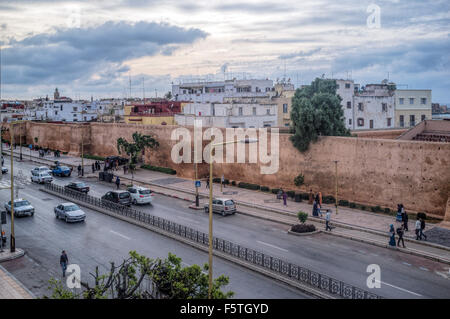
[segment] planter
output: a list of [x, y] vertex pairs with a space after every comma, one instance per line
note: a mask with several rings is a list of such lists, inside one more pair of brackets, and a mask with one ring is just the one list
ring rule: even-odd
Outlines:
[[297, 236], [304, 236], [316, 234], [322, 232], [322, 230], [316, 229], [315, 231], [311, 232], [300, 233], [294, 232], [290, 230], [288, 230], [288, 234], [294, 235]]
[[[297, 234], [311, 234], [317, 231], [316, 227], [314, 225], [310, 224], [296, 224], [290, 227], [292, 228], [288, 231]], [[298, 231], [294, 231], [294, 227], [296, 230]]]

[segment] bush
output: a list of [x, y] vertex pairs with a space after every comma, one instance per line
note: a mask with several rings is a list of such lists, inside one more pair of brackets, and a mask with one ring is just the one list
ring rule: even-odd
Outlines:
[[308, 217], [308, 214], [302, 211], [299, 211], [297, 215], [298, 218], [301, 223], [304, 224], [306, 221]]
[[426, 213], [424, 212], [418, 212], [417, 214], [417, 218], [420, 218], [425, 220], [426, 219], [427, 219]]
[[141, 168], [149, 170], [156, 171], [160, 172], [175, 175], [177, 171], [171, 168], [163, 167], [159, 167], [146, 164], [142, 164], [144, 165], [141, 165]]
[[305, 233], [312, 232], [316, 230], [315, 226], [311, 224], [296, 224], [291, 227], [291, 231], [293, 232], [300, 233]]
[[232, 186], [236, 186], [236, 181], [232, 181], [231, 184]]
[[359, 209], [364, 210], [366, 210], [366, 207], [363, 205], [358, 205], [359, 207]]
[[302, 200], [309, 200], [309, 194], [307, 193], [300, 193], [301, 195]]
[[256, 184], [253, 184], [241, 182], [238, 185], [238, 187], [252, 190], [259, 190], [260, 188], [260, 186]]
[[295, 194], [295, 191], [287, 191], [286, 193], [289, 198], [294, 198]]
[[266, 186], [262, 186], [261, 185], [260, 190], [264, 192], [269, 192], [270, 190], [270, 188]]
[[302, 195], [299, 193], [295, 193], [295, 194], [294, 198], [295, 202], [301, 202], [302, 200]]
[[374, 212], [381, 212], [383, 211], [380, 206], [376, 205], [378, 206], [372, 207], [371, 206], [371, 211]]
[[270, 191], [274, 194], [277, 194], [278, 193], [280, 189], [276, 188], [274, 188]]
[[329, 196], [324, 196], [323, 199], [323, 203], [327, 204], [331, 204], [335, 203], [335, 198], [333, 196], [327, 195]]
[[294, 184], [299, 187], [300, 186], [304, 184], [304, 178], [303, 174], [300, 173], [297, 177], [294, 178]]
[[104, 161], [105, 159], [104, 157], [92, 155], [87, 154], [83, 154], [83, 158], [95, 160]]
[[351, 208], [356, 208], [357, 205], [355, 203], [351, 202], [349, 204], [350, 209]]
[[63, 155], [67, 155], [69, 153], [67, 152], [62, 152]]
[[384, 213], [389, 214], [391, 214], [391, 210], [388, 208], [384, 208]]
[[339, 205], [342, 206], [349, 206], [349, 202], [346, 200], [339, 200]]

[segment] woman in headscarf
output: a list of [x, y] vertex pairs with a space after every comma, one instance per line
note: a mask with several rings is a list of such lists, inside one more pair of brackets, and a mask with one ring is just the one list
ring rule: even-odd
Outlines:
[[395, 234], [395, 232], [393, 224], [390, 224], [390, 231], [389, 229], [390, 236], [389, 245], [393, 247], [397, 246], [396, 245]]

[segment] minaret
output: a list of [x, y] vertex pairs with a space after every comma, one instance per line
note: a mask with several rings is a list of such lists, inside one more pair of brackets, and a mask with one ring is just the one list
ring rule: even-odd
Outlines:
[[58, 88], [56, 88], [54, 94], [54, 100], [56, 100], [60, 98], [59, 91], [58, 93]]

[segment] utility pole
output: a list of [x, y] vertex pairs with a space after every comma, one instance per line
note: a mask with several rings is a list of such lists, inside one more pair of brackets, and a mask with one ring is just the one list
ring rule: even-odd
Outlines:
[[81, 136], [81, 168], [82, 166], [81, 171], [81, 176], [84, 176], [84, 138], [83, 129], [82, 127]]
[[10, 251], [11, 253], [15, 252], [15, 243], [14, 222], [14, 182], [13, 161], [13, 154], [14, 132], [14, 123], [10, 123], [10, 131], [11, 135], [10, 138], [11, 144], [10, 148], [11, 162], [10, 166], [11, 165], [10, 169], [11, 169], [10, 175], [11, 183], [10, 187], [11, 193], [11, 225], [10, 246]]
[[337, 160], [334, 161], [335, 165], [335, 202], [336, 216], [338, 213], [338, 164], [337, 166], [338, 162]]

